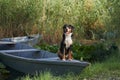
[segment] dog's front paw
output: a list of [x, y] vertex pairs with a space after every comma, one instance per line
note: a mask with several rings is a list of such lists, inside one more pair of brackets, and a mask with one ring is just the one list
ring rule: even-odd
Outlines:
[[72, 59], [67, 59], [70, 61], [72, 61]]
[[61, 59], [64, 61], [65, 61], [65, 59]]

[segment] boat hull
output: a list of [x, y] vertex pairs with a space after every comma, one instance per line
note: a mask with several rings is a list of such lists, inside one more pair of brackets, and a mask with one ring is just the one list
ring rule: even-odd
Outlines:
[[18, 37], [6, 38], [0, 39], [0, 44], [9, 44], [22, 43], [32, 46], [37, 44], [39, 41], [39, 39], [42, 37], [38, 34], [33, 34], [35, 35], [26, 36]]
[[[28, 51], [31, 49], [34, 49], [30, 47], [26, 49], [29, 50], [27, 51], [17, 52], [18, 49], [20, 49], [20, 47], [19, 48], [15, 48], [15, 52], [12, 50], [12, 52], [4, 52], [6, 50], [2, 51], [4, 50], [0, 50], [0, 58], [3, 63], [8, 66], [18, 71], [29, 74], [33, 74], [42, 72], [49, 71], [57, 75], [62, 74], [68, 73], [71, 72], [76, 73], [80, 73], [85, 67], [89, 65], [89, 63], [87, 62], [83, 62], [76, 60], [69, 61], [67, 60], [68, 61], [63, 61], [58, 58], [57, 56], [58, 55], [50, 52], [49, 52], [41, 50], [36, 49], [36, 51]], [[22, 46], [21, 51], [23, 49], [24, 49]], [[20, 44], [17, 45], [21, 46], [19, 45], [23, 46]], [[12, 49], [9, 50], [10, 51]]]
[[78, 66], [77, 64], [76, 66], [74, 65], [66, 64], [66, 62], [60, 64], [60, 62], [57, 62], [59, 63], [52, 61], [54, 62], [50, 61], [52, 62], [47, 61], [35, 60], [25, 60], [21, 59], [23, 60], [7, 57], [2, 57], [5, 59], [2, 59], [2, 62], [6, 65], [20, 72], [26, 73], [29, 74], [33, 74], [42, 72], [49, 71], [55, 74], [63, 74], [71, 72], [75, 73], [79, 73], [87, 66], [86, 63], [82, 64]]

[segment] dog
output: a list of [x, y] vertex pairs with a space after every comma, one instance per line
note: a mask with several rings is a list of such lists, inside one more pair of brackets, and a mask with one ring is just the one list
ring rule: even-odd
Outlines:
[[73, 35], [73, 31], [74, 27], [71, 25], [65, 24], [63, 27], [63, 32], [62, 39], [58, 53], [58, 57], [62, 60], [64, 61], [67, 60], [72, 60], [73, 59], [72, 52], [72, 48], [73, 40], [72, 39]]

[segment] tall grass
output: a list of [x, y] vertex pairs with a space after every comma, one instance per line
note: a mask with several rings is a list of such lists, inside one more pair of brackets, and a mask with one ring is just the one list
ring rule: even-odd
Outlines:
[[40, 10], [41, 12], [42, 8], [41, 6], [43, 5], [39, 5], [41, 2], [41, 0], [19, 0], [21, 1], [17, 0], [0, 0], [0, 23], [1, 21], [0, 26], [0, 28], [4, 28], [2, 29], [7, 30], [3, 32], [6, 33], [7, 36], [16, 36], [18, 35], [28, 33], [26, 32], [31, 33], [28, 31], [31, 31], [31, 27], [36, 26], [36, 24], [35, 26], [37, 19], [38, 21], [40, 14]]
[[79, 80], [79, 77], [74, 75], [75, 74], [69, 73], [67, 75], [55, 76], [53, 75], [49, 72], [45, 72], [43, 73], [42, 73], [38, 75], [36, 75], [32, 77], [30, 77], [30, 75], [25, 76], [25, 77], [19, 78], [16, 80]]
[[[120, 78], [119, 74], [120, 76], [120, 71], [119, 73], [120, 69], [120, 66], [119, 68], [120, 64], [119, 61], [120, 61], [119, 57], [115, 56], [113, 57], [112, 57], [106, 61], [102, 63], [95, 63], [94, 65], [90, 66], [84, 70], [84, 72], [80, 75], [84, 78], [85, 77], [89, 79], [93, 79], [91, 78], [96, 79], [98, 79], [103, 80], [103, 79], [107, 80], [111, 78], [113, 78], [114, 80], [114, 78], [119, 80]], [[119, 55], [120, 57], [120, 52]]]
[[[57, 43], [60, 41], [61, 37], [62, 30], [62, 26], [67, 23], [67, 24], [71, 24], [76, 27], [75, 28], [74, 37], [78, 40], [82, 38], [93, 39], [99, 39], [106, 35], [106, 32], [109, 32], [109, 26], [112, 27], [114, 26], [112, 22], [111, 26], [109, 25], [113, 19], [117, 20], [117, 16], [116, 18], [111, 18], [112, 14], [116, 15], [113, 10], [110, 15], [110, 11], [109, 8], [113, 8], [119, 12], [119, 4], [117, 4], [114, 8], [114, 4], [115, 4], [117, 0], [110, 1], [108, 0], [101, 1], [95, 0], [19, 0], [0, 0], [0, 22], [1, 33], [6, 33], [6, 36], [5, 34], [1, 34], [1, 37], [8, 36], [15, 36], [33, 33], [37, 33], [38, 32], [42, 34], [45, 41], [51, 43]], [[5, 29], [3, 32], [3, 28]], [[54, 40], [53, 38], [54, 35]]]
[[[59, 36], [62, 31], [61, 32], [63, 24], [67, 23], [70, 24], [74, 25], [75, 27], [75, 36], [76, 38], [80, 38], [84, 36], [87, 38], [95, 38], [96, 36], [93, 37], [93, 34], [95, 34], [94, 30], [96, 30], [97, 28], [97, 30], [101, 29], [101, 32], [104, 26], [105, 26], [104, 23], [105, 19], [107, 19], [108, 13], [106, 12], [102, 12], [105, 11], [107, 11], [107, 9], [105, 9], [103, 4], [106, 2], [101, 3], [103, 2], [101, 2], [96, 0], [95, 1], [91, 0], [85, 0], [87, 1], [81, 0], [82, 1], [76, 0], [61, 0], [53, 1], [47, 0], [46, 5], [47, 3], [46, 12], [46, 17], [47, 17], [45, 21], [46, 23], [46, 25], [44, 25], [44, 29], [46, 34], [53, 35], [55, 36], [55, 41], [57, 37], [58, 39], [59, 37], [57, 36]], [[54, 41], [53, 39], [51, 40], [48, 36], [49, 40]], [[51, 32], [51, 34], [48, 33]], [[102, 11], [100, 10], [104, 10]], [[47, 38], [46, 36], [45, 38]], [[90, 34], [92, 35], [89, 35]]]

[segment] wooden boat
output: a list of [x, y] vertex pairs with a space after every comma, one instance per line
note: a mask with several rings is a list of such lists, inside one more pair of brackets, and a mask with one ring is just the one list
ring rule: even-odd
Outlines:
[[18, 37], [6, 38], [0, 39], [0, 44], [10, 44], [23, 43], [27, 44], [32, 46], [38, 43], [41, 36], [39, 34], [35, 34], [33, 35], [26, 36]]
[[25, 44], [22, 44], [18, 43], [13, 45], [0, 44], [0, 58], [1, 62], [2, 62], [6, 65], [16, 70], [24, 73], [33, 74], [46, 71], [49, 71], [53, 73], [58, 75], [60, 74], [64, 74], [70, 72], [76, 73], [80, 73], [85, 67], [89, 65], [89, 63], [87, 62], [80, 61], [76, 60], [68, 61], [69, 60], [64, 61], [60, 60], [55, 53], [52, 53], [47, 51], [36, 49], [32, 47]]

